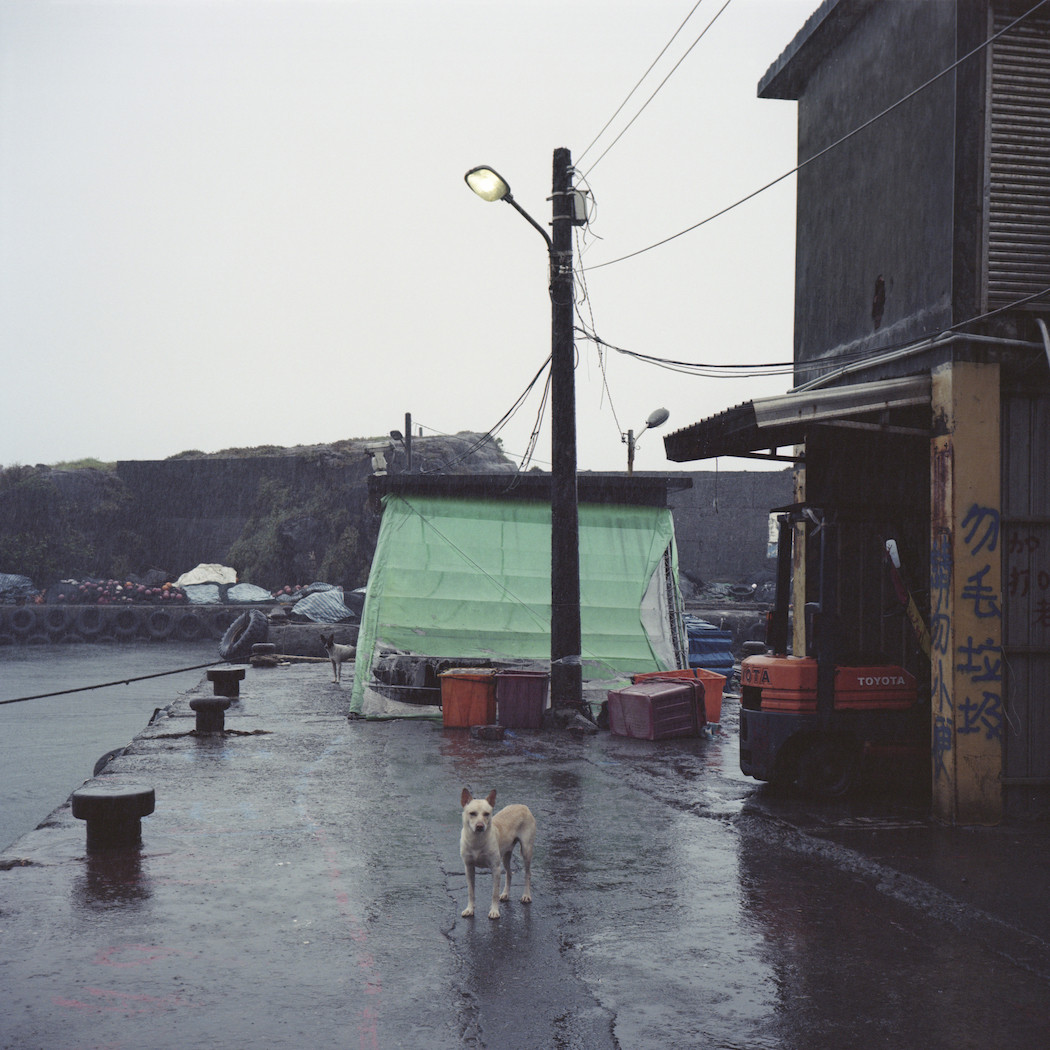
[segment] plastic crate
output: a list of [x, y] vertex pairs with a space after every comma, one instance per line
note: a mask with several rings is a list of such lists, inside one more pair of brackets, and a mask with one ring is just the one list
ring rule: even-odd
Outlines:
[[521, 670], [499, 671], [496, 677], [496, 701], [498, 724], [507, 728], [523, 728], [540, 729], [547, 705], [549, 686], [549, 674], [545, 672]]
[[708, 669], [691, 667], [666, 671], [641, 673], [633, 676], [632, 680], [635, 684], [646, 681], [665, 679], [679, 679], [689, 681], [699, 681], [703, 686], [703, 710], [707, 724], [719, 724], [723, 697], [727, 676]]
[[494, 670], [468, 670], [452, 669], [440, 674], [441, 685], [442, 719], [445, 727], [466, 728], [473, 726], [494, 724], [496, 717], [496, 674]]
[[656, 740], [697, 735], [704, 724], [703, 705], [703, 686], [701, 682], [682, 679], [662, 679], [642, 682], [608, 693], [607, 707], [611, 732], [617, 735], [641, 739]]

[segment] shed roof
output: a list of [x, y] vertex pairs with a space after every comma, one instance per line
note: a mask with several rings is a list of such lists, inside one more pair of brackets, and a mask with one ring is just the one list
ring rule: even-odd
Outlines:
[[[546, 472], [530, 472], [521, 474], [410, 474], [374, 475], [369, 478], [369, 494], [376, 505], [386, 495], [448, 497], [468, 499], [502, 499], [551, 501], [551, 474]], [[584, 503], [666, 507], [670, 493], [693, 487], [689, 476], [668, 477], [655, 475], [589, 472], [577, 474], [578, 502]]]
[[928, 429], [931, 382], [929, 374], [919, 375], [824, 389], [797, 390], [784, 395], [748, 401], [664, 437], [666, 457], [675, 462], [685, 462], [727, 455], [751, 457], [765, 449], [763, 458], [798, 458], [777, 456], [775, 450], [780, 447], [803, 444], [810, 429], [818, 425], [834, 425], [888, 431], [921, 433]]

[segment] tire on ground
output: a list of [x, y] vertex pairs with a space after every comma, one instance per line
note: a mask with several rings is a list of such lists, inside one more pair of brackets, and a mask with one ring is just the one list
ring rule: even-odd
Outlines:
[[235, 619], [224, 635], [219, 646], [219, 655], [222, 659], [232, 663], [248, 663], [253, 645], [267, 641], [269, 623], [265, 614], [258, 610], [251, 610], [243, 613]]

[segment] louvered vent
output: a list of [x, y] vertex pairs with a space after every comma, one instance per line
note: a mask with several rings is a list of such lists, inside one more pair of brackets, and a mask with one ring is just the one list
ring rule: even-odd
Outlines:
[[[1002, 308], [1050, 288], [1050, 20], [1024, 22], [994, 42], [992, 52], [987, 280], [988, 309]], [[1046, 310], [1050, 304], [1050, 295], [1029, 305], [1033, 309]], [[996, 17], [996, 32], [1013, 19], [999, 12]]]

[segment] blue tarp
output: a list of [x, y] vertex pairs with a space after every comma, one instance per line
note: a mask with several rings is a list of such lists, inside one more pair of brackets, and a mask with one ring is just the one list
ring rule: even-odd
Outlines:
[[333, 587], [327, 590], [318, 591], [298, 600], [290, 609], [295, 616], [301, 616], [318, 623], [337, 623], [350, 619], [355, 619], [355, 613], [344, 604], [342, 588]]
[[34, 597], [38, 592], [31, 579], [22, 575], [0, 573], [0, 601], [12, 601]]

